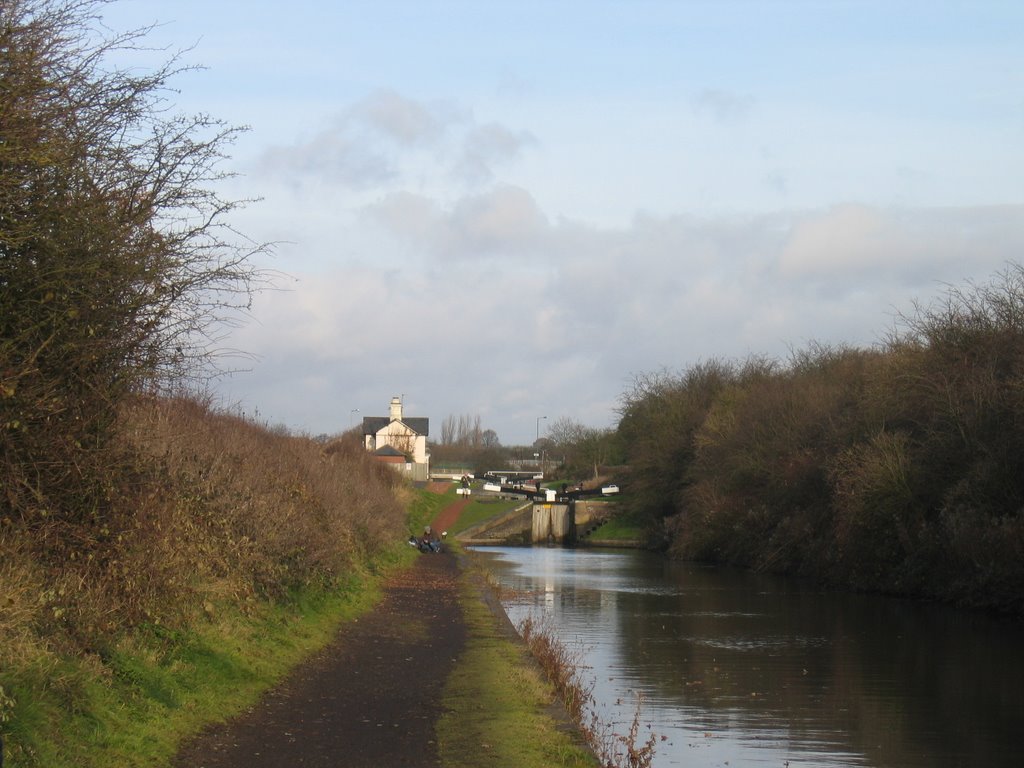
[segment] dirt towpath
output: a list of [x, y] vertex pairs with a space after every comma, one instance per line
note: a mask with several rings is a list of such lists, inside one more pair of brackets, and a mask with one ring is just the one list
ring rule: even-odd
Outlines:
[[440, 512], [431, 524], [433, 530], [439, 534], [449, 529], [457, 520], [462, 511], [470, 502], [469, 497], [464, 497], [453, 503]]
[[383, 602], [357, 621], [346, 625], [329, 647], [297, 669], [281, 686], [270, 692], [249, 712], [226, 724], [210, 729], [183, 748], [172, 765], [176, 768], [388, 768], [400, 766], [435, 766], [440, 764], [433, 726], [441, 714], [441, 690], [466, 641], [466, 628], [458, 599], [458, 567], [453, 554], [421, 554], [412, 568], [389, 580]]

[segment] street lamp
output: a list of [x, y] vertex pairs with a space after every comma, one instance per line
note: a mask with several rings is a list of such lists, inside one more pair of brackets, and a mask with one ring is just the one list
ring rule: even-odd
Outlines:
[[543, 419], [545, 420], [549, 417], [545, 416], [539, 416], [536, 420], [536, 436], [535, 441], [539, 439], [539, 421]]
[[350, 428], [353, 424], [354, 420], [354, 414], [359, 412], [359, 408], [355, 408], [350, 411]]

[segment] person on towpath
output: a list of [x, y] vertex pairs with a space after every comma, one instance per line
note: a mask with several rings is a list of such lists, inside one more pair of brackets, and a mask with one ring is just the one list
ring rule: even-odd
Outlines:
[[424, 534], [421, 541], [422, 543], [421, 549], [424, 551], [439, 552], [441, 548], [440, 541], [430, 525], [424, 527]]

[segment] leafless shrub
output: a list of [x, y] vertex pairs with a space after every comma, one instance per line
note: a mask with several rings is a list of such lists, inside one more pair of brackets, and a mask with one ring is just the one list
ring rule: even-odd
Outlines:
[[239, 131], [205, 115], [178, 115], [169, 101], [174, 77], [189, 68], [176, 56], [150, 70], [123, 63], [145, 48], [146, 28], [117, 34], [97, 23], [103, 0], [8, 0], [0, 5], [0, 97], [2, 164], [0, 179], [0, 493], [0, 517], [45, 524], [57, 518], [77, 523], [100, 521], [119, 482], [123, 458], [113, 440], [118, 411], [126, 395], [209, 375], [225, 328], [237, 321], [266, 277], [250, 261], [265, 248], [234, 232], [226, 217], [246, 201], [225, 200], [216, 190], [228, 175], [221, 164]]
[[364, 452], [328, 453], [313, 439], [275, 434], [238, 416], [218, 412], [193, 399], [136, 398], [122, 409], [117, 442], [124, 455], [133, 457], [101, 523], [74, 526], [59, 520], [28, 524], [9, 522], [0, 527], [0, 570], [5, 604], [0, 612], [0, 660], [18, 649], [64, 643], [88, 650], [104, 646], [106, 639], [145, 621], [170, 625], [189, 620], [229, 603], [244, 610], [254, 599], [285, 599], [292, 588], [330, 589], [360, 574], [370, 557], [404, 538], [405, 512], [394, 489], [395, 475], [373, 463]]
[[643, 743], [639, 743], [640, 729], [641, 697], [637, 697], [637, 704], [631, 724], [625, 733], [616, 732], [612, 724], [603, 721], [597, 713], [596, 702], [593, 694], [594, 682], [584, 679], [583, 649], [571, 649], [559, 640], [551, 627], [528, 616], [519, 624], [519, 631], [531, 653], [541, 667], [586, 742], [594, 752], [603, 768], [649, 768], [654, 756], [657, 737], [652, 731]]
[[559, 641], [551, 629], [527, 616], [519, 625], [520, 633], [534, 657], [538, 662], [564, 704], [570, 716], [576, 723], [583, 723], [585, 714], [593, 701], [593, 683], [587, 683], [582, 678], [582, 651], [578, 649], [574, 651]]

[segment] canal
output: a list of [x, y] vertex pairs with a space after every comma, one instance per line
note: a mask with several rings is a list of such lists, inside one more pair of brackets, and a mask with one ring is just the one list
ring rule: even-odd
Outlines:
[[650, 552], [539, 548], [480, 548], [477, 555], [505, 589], [505, 609], [516, 626], [526, 617], [547, 623], [564, 645], [579, 653], [594, 690], [599, 717], [622, 733], [632, 721], [639, 695], [642, 723], [659, 736], [653, 766], [718, 767], [787, 766], [901, 768], [1018, 768], [1024, 736], [1024, 624], [945, 607], [904, 600], [826, 592], [803, 583], [777, 577], [668, 561]]

